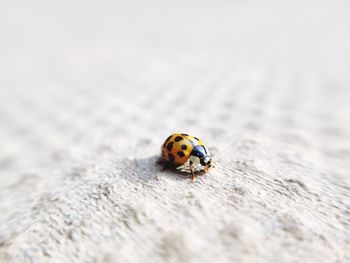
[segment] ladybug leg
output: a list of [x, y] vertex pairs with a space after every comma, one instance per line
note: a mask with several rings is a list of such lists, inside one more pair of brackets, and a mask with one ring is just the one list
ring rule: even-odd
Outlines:
[[204, 174], [207, 173], [210, 167], [211, 166], [205, 166], [203, 170], [201, 171], [200, 175], [202, 176], [206, 175]]
[[192, 165], [193, 167], [193, 162], [190, 160], [189, 166], [192, 178], [192, 182], [196, 181], [195, 180], [195, 176], [194, 171]]
[[195, 176], [194, 171], [191, 166], [190, 169], [192, 177], [192, 182], [195, 182]]

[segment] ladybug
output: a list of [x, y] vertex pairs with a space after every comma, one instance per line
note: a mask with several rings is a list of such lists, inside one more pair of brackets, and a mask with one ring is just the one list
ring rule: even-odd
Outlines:
[[175, 167], [177, 170], [184, 171], [190, 171], [192, 176], [192, 182], [194, 182], [195, 178], [194, 172], [202, 170], [205, 173], [212, 166], [211, 162], [212, 158], [207, 148], [201, 140], [196, 137], [183, 133], [179, 134], [176, 133], [169, 136], [165, 141], [162, 147], [161, 152], [163, 160]]

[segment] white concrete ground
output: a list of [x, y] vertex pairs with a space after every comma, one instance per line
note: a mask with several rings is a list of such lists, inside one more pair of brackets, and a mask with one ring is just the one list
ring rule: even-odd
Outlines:
[[[214, 262], [350, 262], [350, 5], [348, 1], [248, 1], [243, 2], [233, 1], [132, 1], [127, 4], [119, 1], [15, 1], [1, 0], [0, 8], [0, 262]], [[216, 167], [193, 185], [188, 177], [160, 169], [156, 162], [162, 141], [172, 132], [188, 132], [205, 140], [213, 153]]]

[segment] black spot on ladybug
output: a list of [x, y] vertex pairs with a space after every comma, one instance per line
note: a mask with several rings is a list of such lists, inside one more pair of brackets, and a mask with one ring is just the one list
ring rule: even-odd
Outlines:
[[187, 149], [187, 145], [183, 144], [182, 143], [181, 148], [182, 150], [186, 150]]
[[184, 157], [185, 156], [184, 152], [180, 151], [178, 152], [177, 153], [179, 157]]
[[180, 136], [177, 136], [175, 139], [176, 142], [182, 141], [184, 139]]
[[198, 141], [200, 140], [196, 137], [193, 137]]
[[175, 160], [175, 156], [173, 154], [169, 153], [168, 154], [168, 159], [171, 163], [172, 162]]
[[171, 151], [173, 146], [173, 142], [170, 142], [167, 146], [167, 150], [170, 151]]
[[187, 134], [183, 133], [180, 135], [185, 136], [190, 136]]

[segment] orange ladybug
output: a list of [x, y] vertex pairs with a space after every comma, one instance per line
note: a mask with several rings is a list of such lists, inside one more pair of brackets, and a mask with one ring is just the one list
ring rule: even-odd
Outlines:
[[192, 181], [196, 180], [194, 172], [201, 170], [205, 172], [212, 166], [211, 164], [212, 158], [207, 148], [202, 141], [196, 137], [183, 133], [179, 134], [177, 133], [169, 136], [165, 141], [161, 149], [162, 153], [162, 158], [167, 162], [175, 166], [177, 170], [186, 171], [190, 170], [192, 177]]

